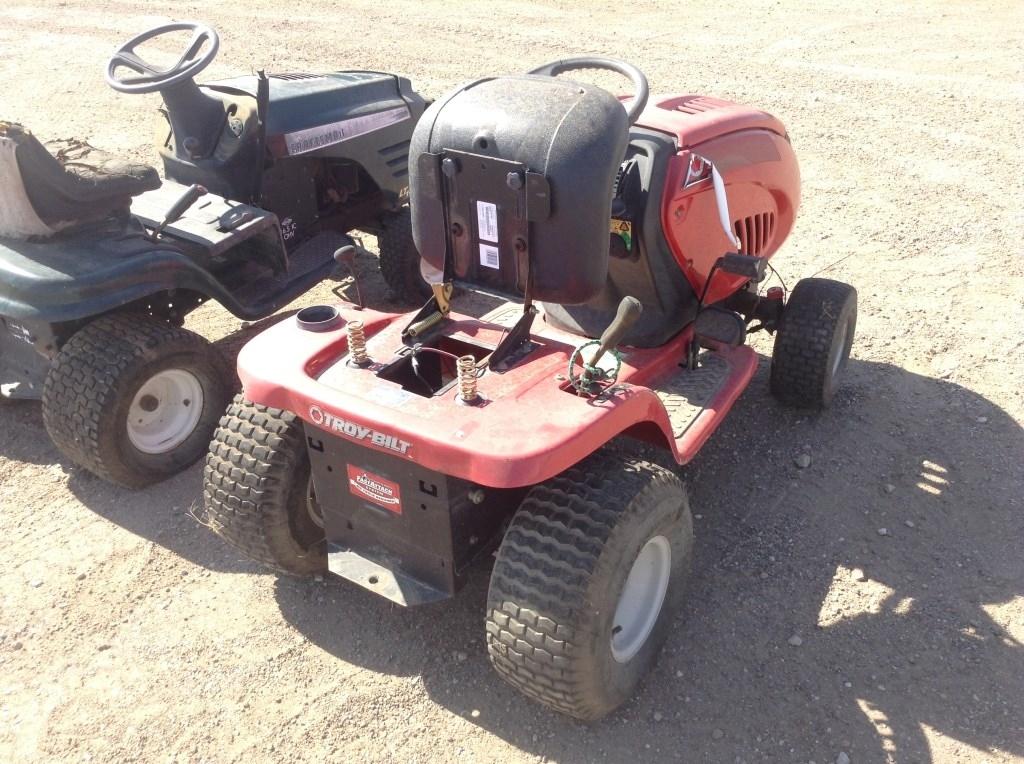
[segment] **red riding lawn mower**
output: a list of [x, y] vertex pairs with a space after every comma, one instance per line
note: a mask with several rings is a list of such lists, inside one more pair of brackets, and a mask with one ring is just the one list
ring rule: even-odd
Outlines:
[[[634, 66], [604, 57], [561, 60], [522, 75], [482, 79], [459, 88], [433, 104], [415, 128], [410, 157], [413, 233], [434, 293], [423, 309], [408, 315], [378, 313], [349, 304], [309, 307], [250, 341], [238, 358], [244, 389], [219, 424], [205, 468], [205, 499], [211, 525], [220, 535], [258, 561], [293, 575], [329, 571], [405, 606], [436, 602], [456, 593], [474, 560], [497, 547], [487, 603], [486, 645], [496, 671], [530, 697], [581, 720], [598, 719], [623, 703], [652, 665], [681, 603], [692, 557], [692, 520], [683, 484], [673, 471], [608, 446], [621, 435], [663, 446], [680, 465], [691, 461], [752, 378], [758, 361], [745, 336], [760, 328], [776, 334], [769, 383], [775, 396], [801, 407], [826, 406], [849, 356], [856, 320], [856, 290], [826, 279], [803, 279], [787, 298], [781, 286], [763, 291], [767, 262], [790, 233], [798, 205], [799, 171], [784, 125], [765, 112], [697, 95], [648, 98], [647, 78]], [[475, 319], [450, 310], [455, 283], [518, 300]], [[635, 93], [621, 101], [600, 88], [556, 76], [581, 69], [606, 69], [631, 79]]]

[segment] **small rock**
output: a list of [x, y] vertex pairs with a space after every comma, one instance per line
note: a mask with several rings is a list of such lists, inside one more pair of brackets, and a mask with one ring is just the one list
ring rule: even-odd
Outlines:
[[811, 463], [811, 459], [810, 454], [802, 453], [794, 458], [794, 462], [797, 467], [801, 469], [807, 468]]
[[661, 722], [664, 718], [662, 713], [660, 712], [656, 712], [653, 714], [653, 718], [655, 722]]
[[458, 651], [455, 653], [455, 657], [458, 662], [463, 662], [467, 660], [468, 656], [466, 652], [462, 651]]
[[795, 634], [788, 639], [788, 644], [795, 646], [801, 646], [803, 642], [802, 638], [797, 634]]
[[16, 641], [11, 644], [11, 649], [14, 650], [21, 650], [23, 646], [22, 642], [20, 641]]
[[676, 678], [683, 678], [684, 674], [684, 672], [678, 669], [675, 673]]
[[97, 651], [103, 652], [111, 649], [112, 645], [106, 643], [98, 645], [97, 647]]
[[896, 487], [895, 485], [887, 482], [884, 486], [884, 490], [887, 494], [891, 494], [895, 491]]
[[720, 729], [717, 728], [713, 730], [712, 735], [713, 739], [718, 740], [722, 739], [724, 736], [724, 732]]
[[911, 520], [910, 521], [909, 519], [904, 522], [905, 526], [909, 528], [913, 528], [915, 527], [915, 523]]
[[481, 712], [477, 709], [473, 709], [470, 714], [472, 718], [477, 718], [479, 717]]
[[988, 418], [985, 416], [978, 416], [976, 420], [978, 423], [983, 424], [988, 422]]
[[43, 582], [41, 579], [32, 579], [34, 580], [30, 581], [30, 586], [33, 588], [38, 588], [42, 586]]
[[852, 688], [852, 683], [848, 681], [844, 682], [844, 687], [848, 689], [851, 688]]
[[76, 580], [80, 580], [78, 581], [84, 580], [87, 576], [86, 572], [81, 572], [76, 576]]
[[859, 582], [863, 582], [867, 580], [866, 574], [864, 570], [860, 568], [856, 568], [851, 571], [851, 576], [854, 581]]
[[845, 752], [840, 752], [835, 761], [835, 764], [850, 764], [851, 761], [849, 755]]
[[323, 575], [319, 574], [315, 574], [317, 575], [314, 575], [314, 581], [318, 583], [323, 583], [324, 579]]
[[883, 527], [878, 529], [877, 533], [881, 536], [889, 536], [889, 531], [885, 528]]

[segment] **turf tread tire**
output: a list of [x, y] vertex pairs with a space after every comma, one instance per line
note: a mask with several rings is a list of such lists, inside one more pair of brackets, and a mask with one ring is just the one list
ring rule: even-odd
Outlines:
[[851, 285], [829, 279], [810, 278], [799, 281], [786, 304], [774, 344], [770, 375], [770, 391], [781, 402], [800, 408], [819, 409], [829, 406], [836, 391], [837, 379], [832, 373], [832, 355], [835, 343], [841, 339], [839, 333], [844, 322], [849, 322], [845, 343], [848, 347], [837, 350], [848, 355], [856, 327], [857, 293]]
[[430, 296], [431, 290], [420, 274], [420, 256], [413, 239], [411, 213], [410, 208], [406, 207], [400, 211], [387, 217], [378, 236], [379, 267], [384, 281], [399, 300], [409, 303], [421, 302]]
[[[46, 376], [42, 396], [42, 412], [46, 431], [59, 450], [73, 461], [106, 480], [131, 488], [143, 487], [176, 474], [202, 457], [211, 433], [230, 396], [235, 377], [223, 355], [205, 339], [192, 332], [142, 314], [117, 313], [97, 318], [73, 334], [58, 352]], [[154, 365], [178, 355], [191, 360], [204, 378], [204, 411], [191, 436], [170, 453], [145, 456], [131, 447], [124, 424], [128, 411], [117, 413], [129, 404], [134, 391]]]
[[240, 393], [229, 405], [214, 434], [204, 468], [204, 502], [207, 522], [213, 531], [248, 557], [280, 572], [303, 577], [326, 572], [326, 545], [306, 519], [295, 514], [306, 511], [305, 502], [310, 469], [302, 422], [291, 412], [249, 402]]
[[[682, 482], [672, 471], [639, 459], [625, 459], [617, 453], [601, 451], [558, 476], [531, 489], [510, 524], [498, 552], [489, 587], [485, 638], [491, 662], [498, 674], [529, 697], [559, 711], [585, 721], [599, 719], [625, 701], [660, 650], [672, 612], [681, 600], [689, 568], [693, 540], [692, 521]], [[677, 513], [680, 559], [680, 578], [672, 583], [657, 626], [643, 649], [649, 651], [633, 679], [621, 687], [610, 688], [590, 655], [594, 649], [611, 651], [604, 637], [595, 636], [589, 614], [607, 608], [606, 582], [614, 579], [613, 560], [605, 550], [634, 523], [642, 522], [653, 498], [666, 495], [679, 498]]]

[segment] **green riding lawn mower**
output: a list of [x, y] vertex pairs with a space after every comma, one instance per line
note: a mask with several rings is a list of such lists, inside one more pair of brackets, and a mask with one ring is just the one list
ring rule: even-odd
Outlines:
[[[405, 78], [374, 71], [256, 74], [197, 85], [194, 78], [212, 62], [220, 47], [217, 31], [201, 23], [179, 22], [156, 27], [124, 43], [106, 63], [106, 81], [117, 91], [129, 94], [161, 93], [164, 104], [157, 148], [163, 163], [163, 182], [153, 167], [125, 162], [75, 140], [44, 144], [21, 125], [0, 121], [0, 398], [41, 398], [46, 430], [63, 455], [105, 479], [135, 488], [172, 476], [201, 457], [233, 391], [235, 374], [212, 343], [181, 327], [188, 313], [212, 299], [240, 319], [251, 321], [268, 316], [323, 281], [349, 273], [362, 246], [354, 231], [376, 235], [385, 279], [404, 298], [424, 290], [408, 212], [408, 151], [412, 131], [426, 104]], [[185, 49], [168, 68], [152, 64], [141, 51], [155, 39], [187, 38]]]

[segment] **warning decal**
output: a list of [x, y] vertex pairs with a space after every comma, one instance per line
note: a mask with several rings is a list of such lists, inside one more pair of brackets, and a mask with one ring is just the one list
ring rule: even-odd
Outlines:
[[627, 250], [631, 250], [632, 246], [632, 223], [629, 221], [612, 218], [610, 222], [610, 233], [618, 235], [624, 241]]

